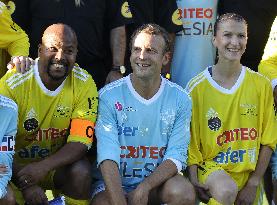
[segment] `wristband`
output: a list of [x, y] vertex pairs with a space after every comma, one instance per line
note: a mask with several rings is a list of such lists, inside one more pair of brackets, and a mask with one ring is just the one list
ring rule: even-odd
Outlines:
[[126, 70], [125, 66], [121, 65], [123, 66], [113, 66], [111, 70], [112, 71], [116, 71], [121, 73], [122, 75], [125, 74]]

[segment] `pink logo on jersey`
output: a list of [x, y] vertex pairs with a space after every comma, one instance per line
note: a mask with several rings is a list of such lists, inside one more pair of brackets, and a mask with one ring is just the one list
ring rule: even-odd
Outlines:
[[121, 104], [118, 102], [115, 103], [115, 108], [119, 111], [121, 111], [123, 108], [122, 104]]

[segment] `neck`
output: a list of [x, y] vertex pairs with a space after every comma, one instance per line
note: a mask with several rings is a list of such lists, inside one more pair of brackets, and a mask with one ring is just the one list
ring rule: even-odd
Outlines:
[[40, 65], [38, 65], [38, 70], [40, 78], [42, 82], [47, 89], [51, 91], [54, 91], [61, 85], [64, 80], [64, 79], [57, 81], [54, 80], [49, 77], [47, 73], [42, 70]]
[[242, 67], [239, 61], [229, 61], [227, 62], [223, 60], [219, 60], [217, 64], [215, 66], [215, 72], [226, 78], [231, 77], [240, 73]]
[[239, 61], [237, 62], [229, 62], [227, 63], [219, 60], [217, 64], [213, 67], [213, 74], [212, 78], [221, 86], [227, 89], [231, 89], [237, 81], [240, 75], [242, 66], [241, 65]]
[[147, 100], [152, 98], [158, 91], [160, 87], [161, 83], [161, 78], [159, 75], [157, 78], [149, 79], [139, 78], [135, 76], [133, 75], [135, 74], [131, 74], [130, 78], [133, 86], [137, 93], [142, 97]]

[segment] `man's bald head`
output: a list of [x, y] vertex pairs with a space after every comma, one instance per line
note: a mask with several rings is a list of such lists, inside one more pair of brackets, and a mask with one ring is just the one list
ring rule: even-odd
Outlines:
[[45, 83], [50, 82], [54, 82], [55, 85], [60, 85], [65, 78], [69, 75], [72, 70], [74, 66], [77, 54], [77, 38], [75, 33], [71, 27], [67, 25], [63, 24], [53, 24], [47, 28], [44, 32], [42, 39], [42, 44], [39, 45], [38, 53], [39, 57], [39, 70], [42, 77]]
[[46, 29], [43, 34], [42, 40], [42, 44], [45, 44], [48, 40], [50, 38], [67, 38], [65, 39], [70, 40], [78, 45], [77, 44], [77, 37], [75, 31], [69, 26], [65, 24], [59, 23], [57, 24], [53, 24]]

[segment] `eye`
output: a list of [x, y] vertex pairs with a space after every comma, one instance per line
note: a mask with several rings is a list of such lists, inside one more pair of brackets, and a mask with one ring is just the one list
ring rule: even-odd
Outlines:
[[231, 37], [233, 35], [230, 33], [224, 33], [224, 36], [227, 37]]
[[243, 34], [239, 34], [238, 37], [241, 38], [245, 38], [247, 36]]
[[46, 49], [46, 50], [52, 52], [56, 52], [58, 50], [54, 47], [49, 47], [47, 48]]
[[72, 49], [68, 49], [64, 51], [66, 54], [71, 55], [73, 54], [74, 50]]
[[154, 54], [156, 54], [158, 52], [154, 49], [150, 48], [146, 48], [147, 53]]

